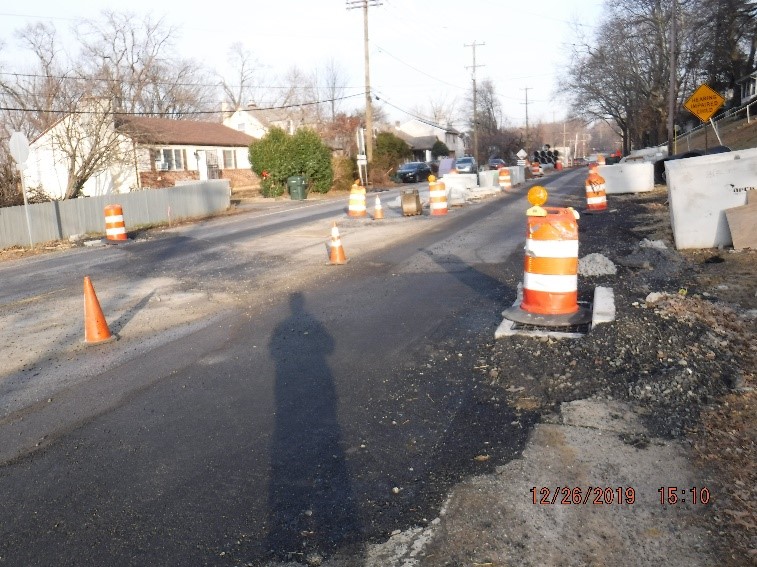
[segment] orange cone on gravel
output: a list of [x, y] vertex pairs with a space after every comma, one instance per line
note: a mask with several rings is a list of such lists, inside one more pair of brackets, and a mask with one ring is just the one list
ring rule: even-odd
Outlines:
[[341, 241], [338, 229], [336, 222], [334, 222], [331, 233], [330, 254], [330, 262], [332, 265], [345, 264], [347, 260]]
[[85, 318], [85, 342], [88, 344], [99, 344], [111, 340], [113, 336], [109, 329], [89, 276], [84, 276], [84, 296]]

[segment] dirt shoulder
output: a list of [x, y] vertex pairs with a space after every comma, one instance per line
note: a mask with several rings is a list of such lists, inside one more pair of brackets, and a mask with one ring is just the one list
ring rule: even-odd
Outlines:
[[[612, 196], [613, 213], [581, 217], [581, 257], [598, 253], [612, 262], [617, 273], [579, 275], [579, 294], [588, 302], [595, 286], [608, 286], [614, 289], [617, 320], [598, 326], [580, 340], [511, 336], [481, 347], [482, 369], [476, 370], [502, 389], [515, 412], [538, 412], [543, 416], [521, 457], [498, 468], [495, 474], [468, 479], [452, 492], [439, 518], [429, 528], [399, 535], [374, 551], [372, 565], [476, 566], [670, 565], [693, 566], [757, 564], [757, 398], [755, 380], [757, 251], [707, 250], [680, 253], [674, 249], [664, 186], [648, 194]], [[507, 263], [513, 267], [505, 280], [514, 287], [523, 277], [517, 262]], [[582, 199], [577, 196], [559, 204], [583, 208]]]

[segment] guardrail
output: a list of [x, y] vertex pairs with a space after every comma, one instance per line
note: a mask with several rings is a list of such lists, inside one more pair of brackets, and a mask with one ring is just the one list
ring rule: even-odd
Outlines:
[[[37, 243], [65, 239], [75, 234], [103, 233], [105, 229], [104, 210], [105, 206], [116, 203], [122, 206], [127, 230], [137, 226], [160, 223], [175, 220], [205, 216], [228, 209], [230, 205], [230, 188], [228, 180], [214, 180], [189, 184], [163, 189], [149, 189], [128, 193], [49, 202], [29, 205], [32, 243]], [[29, 245], [29, 235], [25, 213], [23, 206], [0, 208], [0, 248]]]

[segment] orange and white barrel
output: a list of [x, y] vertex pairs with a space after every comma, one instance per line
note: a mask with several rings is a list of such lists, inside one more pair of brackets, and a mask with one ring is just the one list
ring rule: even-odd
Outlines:
[[436, 216], [446, 215], [448, 212], [448, 204], [445, 184], [441, 181], [435, 181], [435, 177], [431, 176], [429, 180], [429, 202], [430, 214]]
[[597, 164], [600, 165], [606, 165], [606, 160], [604, 155], [602, 154], [598, 154], [597, 157]]
[[510, 176], [509, 168], [501, 167], [498, 172], [498, 181], [499, 185], [502, 190], [507, 191], [512, 189], [511, 174]]
[[532, 176], [537, 177], [541, 176], [542, 174], [540, 162], [536, 161], [531, 163], [531, 170]]
[[127, 241], [127, 236], [123, 212], [121, 205], [116, 204], [106, 206], [104, 210], [106, 234], [106, 239], [110, 241]]
[[605, 179], [597, 173], [597, 165], [592, 163], [589, 167], [589, 174], [585, 182], [585, 187], [587, 206], [588, 211], [601, 211], [607, 209], [606, 192]]
[[576, 313], [579, 309], [577, 301], [578, 237], [578, 226], [575, 212], [568, 208], [545, 207], [546, 216], [529, 216], [525, 249], [523, 292], [522, 302], [520, 308], [526, 312], [542, 315], [564, 315]]
[[351, 188], [348, 205], [348, 217], [365, 217], [367, 213], [366, 208], [366, 192], [365, 188], [361, 186], [359, 181], [356, 181]]

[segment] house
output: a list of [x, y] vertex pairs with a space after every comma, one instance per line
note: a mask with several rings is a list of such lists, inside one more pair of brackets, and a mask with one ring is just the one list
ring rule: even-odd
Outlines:
[[218, 123], [160, 118], [114, 115], [101, 107], [101, 112], [82, 112], [65, 116], [30, 144], [30, 153], [24, 173], [27, 188], [37, 190], [56, 200], [65, 197], [68, 181], [68, 171], [74, 155], [77, 168], [89, 167], [89, 172], [79, 192], [83, 197], [127, 192], [140, 189], [170, 187], [180, 183], [213, 179], [228, 179], [231, 187], [254, 184], [257, 180], [250, 167], [248, 149], [253, 137]]
[[741, 105], [751, 102], [757, 98], [757, 68], [749, 74], [737, 80], [736, 83], [740, 86], [741, 92]]
[[266, 134], [271, 127], [278, 127], [288, 134], [293, 134], [297, 129], [305, 124], [305, 117], [292, 109], [262, 109], [251, 103], [243, 108], [239, 108], [232, 112], [224, 106], [222, 110], [223, 118], [223, 124], [228, 127], [260, 139]]
[[[445, 127], [431, 122], [414, 119], [401, 124], [395, 124], [396, 134], [407, 141], [416, 154], [415, 148], [426, 153], [420, 161], [431, 161], [431, 148], [436, 140], [443, 142], [451, 152], [451, 157], [456, 157], [465, 155], [465, 146], [463, 137], [459, 131], [450, 126]], [[430, 137], [436, 138], [429, 146], [428, 142]]]

